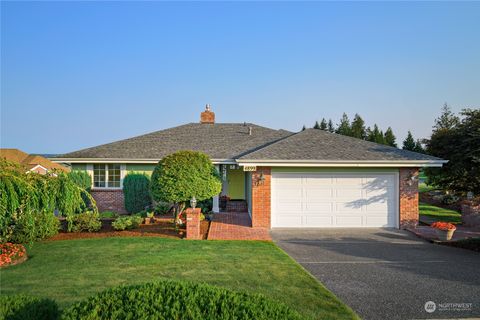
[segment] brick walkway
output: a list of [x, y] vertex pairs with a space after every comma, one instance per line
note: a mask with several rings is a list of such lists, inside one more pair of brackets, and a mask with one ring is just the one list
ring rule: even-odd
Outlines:
[[227, 212], [223, 213], [214, 214], [214, 218], [210, 225], [208, 240], [263, 240], [272, 241], [271, 237], [267, 229], [263, 228], [252, 228], [250, 216], [244, 212]]

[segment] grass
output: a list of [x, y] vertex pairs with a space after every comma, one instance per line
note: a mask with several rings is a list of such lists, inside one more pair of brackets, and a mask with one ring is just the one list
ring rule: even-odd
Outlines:
[[456, 211], [435, 206], [423, 203], [419, 203], [419, 215], [425, 217], [430, 220], [437, 221], [441, 221], [455, 223], [461, 223], [461, 214]]
[[236, 290], [242, 290], [261, 293], [285, 303], [305, 316], [317, 319], [357, 319], [356, 315], [277, 246], [269, 242], [243, 241], [191, 241], [160, 238], [120, 237], [111, 238], [37, 242], [28, 252], [30, 258], [25, 263], [2, 270], [1, 279], [1, 294], [25, 293], [55, 299], [62, 308], [107, 288], [120, 285], [145, 283], [157, 279], [179, 279], [206, 283]]
[[435, 190], [437, 189], [433, 186], [428, 185], [424, 183], [419, 183], [419, 188], [418, 186], [419, 193], [427, 192], [430, 191]]

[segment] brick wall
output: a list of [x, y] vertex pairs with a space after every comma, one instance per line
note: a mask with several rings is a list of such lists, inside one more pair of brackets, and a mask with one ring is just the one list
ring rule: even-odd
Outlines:
[[122, 190], [102, 190], [96, 189], [98, 190], [92, 190], [91, 193], [92, 197], [95, 199], [99, 212], [108, 211], [114, 211], [123, 214], [127, 213], [124, 207], [124, 196]]
[[[399, 202], [400, 228], [403, 229], [410, 227], [416, 227], [418, 223], [419, 213], [418, 200], [418, 176], [419, 172], [418, 168], [400, 168], [399, 173]], [[411, 177], [415, 177], [414, 181]]]
[[[252, 211], [252, 227], [259, 227], [270, 228], [271, 224], [271, 167], [257, 167], [257, 171], [252, 173], [252, 205], [251, 203]], [[259, 181], [262, 174], [263, 174], [264, 182]]]

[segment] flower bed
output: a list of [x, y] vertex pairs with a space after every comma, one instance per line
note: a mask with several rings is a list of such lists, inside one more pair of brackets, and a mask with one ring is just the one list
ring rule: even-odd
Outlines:
[[6, 243], [0, 245], [0, 252], [1, 250], [0, 259], [0, 267], [4, 267], [17, 264], [24, 262], [27, 258], [26, 250], [24, 246], [20, 244]]

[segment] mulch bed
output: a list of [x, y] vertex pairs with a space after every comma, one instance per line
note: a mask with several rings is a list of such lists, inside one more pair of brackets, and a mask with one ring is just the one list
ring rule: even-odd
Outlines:
[[[115, 219], [102, 219], [102, 228], [97, 232], [73, 232], [69, 233], [65, 231], [66, 222], [62, 220], [62, 231], [56, 235], [48, 239], [48, 241], [94, 238], [121, 237], [152, 237], [175, 238], [179, 239], [184, 238], [186, 233], [185, 226], [180, 226], [177, 232], [173, 224], [173, 218], [169, 217], [155, 217], [155, 222], [150, 224], [142, 224], [138, 229], [120, 231], [114, 230], [111, 224]], [[201, 232], [203, 240], [207, 238], [210, 222], [205, 220], [201, 222]]]

